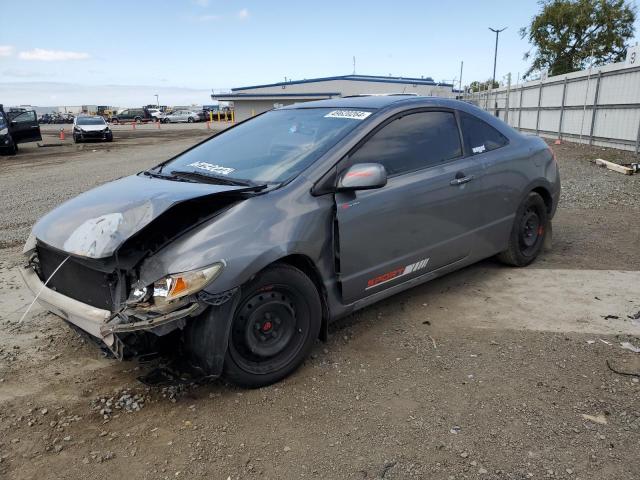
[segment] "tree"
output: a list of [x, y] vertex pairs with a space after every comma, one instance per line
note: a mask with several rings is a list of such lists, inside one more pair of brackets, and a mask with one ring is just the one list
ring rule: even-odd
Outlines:
[[623, 60], [626, 54], [626, 42], [633, 37], [636, 14], [635, 6], [626, 4], [625, 0], [544, 0], [540, 2], [543, 10], [533, 18], [530, 25], [520, 30], [522, 38], [527, 38], [533, 46], [531, 51], [525, 53], [525, 59], [533, 57], [533, 63], [525, 74], [525, 78], [535, 72], [540, 72], [547, 69], [550, 75], [558, 75], [584, 69], [591, 64], [596, 66]]
[[470, 82], [472, 83], [464, 88], [467, 93], [468, 91], [473, 92], [484, 91], [490, 88], [498, 88], [500, 83], [496, 80], [493, 84], [493, 87], [491, 87], [492, 79], [489, 79], [483, 82], [477, 81]]

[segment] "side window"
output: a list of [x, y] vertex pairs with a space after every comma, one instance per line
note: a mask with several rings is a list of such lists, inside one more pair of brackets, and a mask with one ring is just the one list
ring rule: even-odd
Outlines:
[[460, 112], [461, 127], [464, 139], [467, 145], [473, 154], [478, 154], [496, 149], [504, 146], [508, 143], [508, 139], [494, 128], [485, 122], [474, 116], [464, 112]]
[[453, 113], [448, 112], [430, 111], [409, 114], [392, 121], [367, 140], [349, 159], [349, 164], [364, 163], [380, 163], [385, 167], [389, 175], [395, 175], [412, 171], [439, 164], [462, 155], [462, 151], [457, 124]]
[[14, 122], [19, 123], [29, 123], [36, 122], [36, 115], [34, 111], [27, 111], [21, 113], [15, 117], [13, 119]]

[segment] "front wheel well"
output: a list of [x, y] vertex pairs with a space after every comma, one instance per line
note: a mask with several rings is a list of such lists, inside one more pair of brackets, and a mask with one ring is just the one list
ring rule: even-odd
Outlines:
[[328, 337], [329, 309], [326, 290], [322, 281], [322, 278], [314, 262], [308, 256], [301, 254], [291, 254], [276, 261], [274, 264], [286, 264], [294, 267], [301, 271], [312, 280], [319, 294], [322, 306], [322, 324], [320, 332], [320, 339], [325, 342]]
[[532, 192], [539, 194], [542, 198], [545, 204], [547, 212], [548, 213], [550, 214], [553, 210], [553, 200], [551, 195], [547, 189], [543, 187], [537, 187], [532, 190]]

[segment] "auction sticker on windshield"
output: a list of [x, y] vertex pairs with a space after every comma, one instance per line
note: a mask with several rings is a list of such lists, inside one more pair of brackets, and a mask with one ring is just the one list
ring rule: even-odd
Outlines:
[[359, 120], [363, 120], [367, 118], [372, 113], [367, 111], [347, 110], [335, 110], [330, 112], [323, 117], [328, 118], [343, 118]]
[[236, 169], [229, 167], [225, 167], [215, 164], [211, 164], [207, 162], [196, 162], [186, 165], [214, 173], [224, 175], [228, 175], [236, 170]]

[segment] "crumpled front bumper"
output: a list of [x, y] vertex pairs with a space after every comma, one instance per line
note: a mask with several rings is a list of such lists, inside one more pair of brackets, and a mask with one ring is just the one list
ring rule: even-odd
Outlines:
[[37, 296], [38, 303], [46, 309], [68, 321], [91, 335], [100, 339], [108, 346], [112, 346], [115, 340], [113, 333], [109, 333], [103, 334], [102, 329], [112, 317], [112, 313], [110, 311], [97, 308], [81, 302], [61, 294], [47, 287], [30, 266], [23, 266], [20, 271], [26, 285], [33, 294]]
[[123, 314], [97, 308], [61, 294], [54, 290], [47, 287], [30, 266], [23, 266], [20, 271], [26, 285], [37, 299], [38, 303], [46, 309], [62, 318], [102, 341], [113, 350], [118, 350], [116, 334], [151, 330], [199, 313], [203, 310], [204, 306], [197, 303], [188, 304], [180, 308], [161, 315], [140, 319]]

